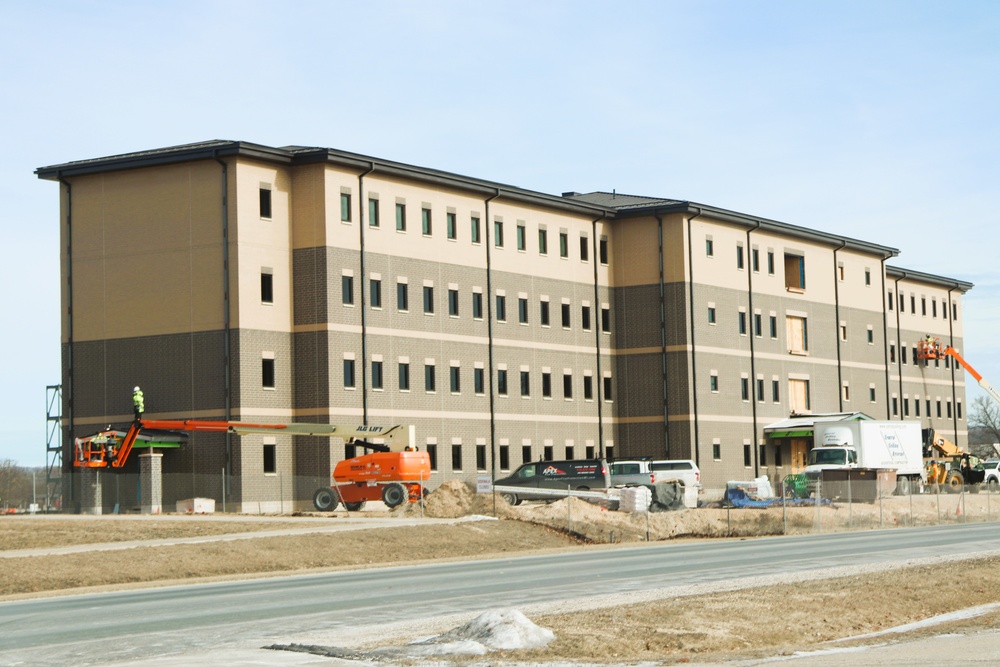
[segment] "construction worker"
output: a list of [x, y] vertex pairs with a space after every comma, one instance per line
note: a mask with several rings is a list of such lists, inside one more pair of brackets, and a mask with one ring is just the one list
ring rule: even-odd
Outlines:
[[135, 386], [133, 392], [133, 399], [135, 420], [139, 420], [144, 412], [144, 396], [139, 386]]

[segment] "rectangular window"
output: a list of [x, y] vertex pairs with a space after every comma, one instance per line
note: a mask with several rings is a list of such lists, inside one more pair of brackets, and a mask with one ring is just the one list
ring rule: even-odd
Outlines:
[[874, 386], [870, 386], [869, 389], [869, 398], [870, 402], [875, 403], [876, 401], [876, 389]]
[[589, 375], [584, 375], [583, 379], [584, 399], [587, 400], [593, 400], [593, 377]]
[[526, 227], [522, 224], [516, 225], [516, 242], [518, 251], [526, 251]]
[[402, 312], [408, 312], [408, 284], [404, 282], [397, 282], [397, 309]]
[[543, 398], [551, 398], [552, 394], [551, 377], [551, 372], [542, 372], [542, 394]]
[[756, 382], [756, 399], [759, 403], [764, 401], [764, 381], [762, 378], [758, 378]]
[[506, 311], [505, 307], [506, 301], [504, 295], [497, 294], [495, 298], [496, 310], [496, 320], [502, 322], [506, 321]]
[[340, 197], [341, 219], [342, 222], [351, 222], [351, 195], [348, 193], [341, 193]]
[[714, 373], [709, 376], [710, 390], [713, 393], [718, 393], [719, 389], [719, 382], [717, 374]]
[[372, 364], [372, 380], [371, 378], [372, 389], [381, 390], [384, 388], [383, 368], [383, 361], [373, 361]]
[[601, 265], [608, 265], [608, 241], [607, 237], [601, 237], [599, 244], [599, 260]]
[[871, 270], [866, 268], [864, 274], [864, 283], [867, 287], [871, 285]]
[[706, 256], [710, 257], [714, 256], [714, 242], [712, 238], [706, 238], [705, 247]]
[[539, 255], [547, 255], [547, 230], [541, 227], [538, 231], [538, 237]]
[[264, 358], [262, 361], [262, 387], [271, 389], [275, 389], [275, 360], [272, 358]]
[[532, 454], [530, 445], [522, 445], [522, 463], [529, 463], [532, 459]]
[[772, 380], [772, 401], [777, 404], [780, 400], [780, 384], [778, 380]]
[[749, 401], [750, 397], [750, 389], [749, 378], [741, 378], [741, 398], [744, 402]]
[[483, 319], [483, 307], [482, 292], [472, 292], [472, 310], [473, 318], [479, 320]]
[[342, 276], [342, 301], [344, 305], [353, 305], [354, 301], [353, 292], [353, 276]]
[[543, 299], [540, 303], [540, 322], [542, 326], [550, 326], [549, 306], [549, 302]]
[[612, 402], [612, 380], [611, 376], [605, 376], [603, 379], [603, 395], [604, 401], [608, 402]]
[[891, 400], [891, 410], [893, 416], [898, 416], [898, 397], [892, 395]]
[[583, 330], [587, 331], [591, 331], [591, 310], [589, 305], [583, 305], [581, 311], [581, 326]]
[[926, 298], [922, 297], [921, 300], [921, 315], [923, 316], [927, 316]]
[[560, 232], [559, 236], [559, 240], [560, 258], [568, 258], [568, 233], [564, 232]]
[[806, 286], [805, 281], [805, 268], [804, 257], [797, 255], [789, 254], [785, 254], [784, 258], [785, 278], [785, 283], [786, 289], [795, 290], [805, 290]]
[[455, 212], [448, 212], [446, 215], [446, 232], [448, 240], [457, 240], [457, 217]]
[[754, 335], [758, 338], [762, 336], [762, 315], [758, 313], [754, 313]]
[[370, 279], [370, 303], [372, 308], [382, 308], [381, 279]]
[[460, 366], [451, 366], [449, 370], [450, 388], [451, 393], [455, 394], [460, 393]]
[[751, 459], [752, 453], [750, 444], [744, 444], [743, 448], [743, 452], [744, 466], [749, 468], [751, 465]]
[[421, 208], [421, 219], [422, 235], [428, 236], [432, 235], [432, 214], [431, 209], [425, 208]]
[[408, 362], [400, 362], [398, 366], [398, 382], [399, 390], [404, 391], [409, 391], [410, 387], [410, 366]]
[[436, 392], [436, 367], [435, 364], [425, 363], [424, 370], [425, 368], [425, 392]]
[[603, 333], [610, 333], [610, 308], [602, 306], [601, 313], [601, 329]]
[[373, 198], [369, 198], [368, 203], [368, 207], [369, 225], [372, 227], [379, 227], [380, 225], [378, 199]]
[[563, 379], [563, 389], [564, 399], [572, 399], [573, 395], [573, 390], [572, 375], [564, 372]]
[[272, 197], [270, 189], [262, 188], [259, 191], [259, 204], [260, 218], [269, 219], [272, 217]]
[[423, 286], [423, 310], [425, 314], [434, 314], [434, 290], [433, 286]]
[[474, 368], [474, 392], [478, 395], [483, 395], [485, 392], [485, 377], [484, 368]]
[[717, 461], [721, 460], [721, 443], [713, 443], [712, 448], [713, 455], [713, 459]]
[[276, 474], [277, 470], [276, 459], [276, 444], [263, 444], [263, 474]]
[[920, 401], [919, 396], [914, 398], [914, 416], [919, 417], [921, 412], [920, 405], [921, 405]]
[[481, 231], [480, 218], [473, 216], [470, 220], [470, 236], [472, 244], [477, 244], [481, 243]]
[[504, 246], [503, 227], [503, 222], [499, 220], [495, 220], [494, 225], [494, 240], [495, 246], [499, 248]]
[[500, 466], [501, 470], [509, 470], [510, 466], [509, 445], [501, 445], [499, 448], [499, 452]]
[[486, 445], [476, 445], [476, 460], [477, 470], [481, 471], [485, 471], [487, 467], [486, 460]]
[[506, 396], [508, 392], [507, 383], [507, 369], [497, 369], [497, 391], [498, 395]]
[[530, 373], [527, 371], [520, 371], [520, 393], [522, 397], [530, 397]]
[[807, 413], [811, 408], [811, 402], [809, 384], [809, 380], [801, 379], [789, 379], [788, 385], [789, 389], [789, 408], [791, 413]]
[[752, 248], [751, 253], [752, 270], [756, 273], [760, 271], [759, 262], [759, 248]]
[[771, 339], [777, 339], [778, 336], [777, 331], [777, 317], [774, 315], [769, 315], [769, 334]]
[[584, 236], [580, 236], [580, 258], [583, 262], [589, 261], [589, 239]]
[[449, 316], [456, 317], [459, 315], [459, 294], [458, 290], [449, 288], [448, 293], [448, 310]]
[[775, 255], [773, 251], [768, 251], [767, 256], [767, 269], [769, 275], [774, 275], [775, 271]]
[[737, 244], [736, 248], [737, 254], [737, 268], [740, 270], [744, 269], [744, 248], [742, 244]]
[[344, 388], [355, 388], [355, 363], [354, 359], [343, 359]]
[[426, 450], [428, 454], [430, 461], [430, 466], [432, 471], [438, 471], [437, 444], [430, 444], [430, 443], [426, 445]]
[[268, 272], [261, 272], [261, 303], [272, 304], [273, 302], [273, 275]]
[[452, 444], [452, 471], [462, 471], [462, 444]]
[[395, 207], [396, 219], [396, 231], [406, 231], [406, 206], [402, 203], [396, 203]]
[[786, 330], [788, 349], [789, 352], [795, 354], [805, 354], [808, 350], [808, 344], [807, 321], [805, 317], [787, 316], [786, 321]]
[[518, 302], [518, 316], [520, 324], [528, 324], [528, 302], [527, 298], [523, 297], [519, 297]]
[[840, 324], [839, 329], [840, 341], [847, 341], [847, 328], [846, 324]]
[[740, 335], [747, 335], [747, 315], [745, 311], [740, 311], [738, 314], [738, 331]]
[[867, 341], [870, 346], [874, 343], [874, 334], [873, 330], [870, 326], [867, 330]]
[[891, 311], [894, 309], [894, 296], [892, 291], [890, 290], [888, 293], [888, 297], [887, 302], [888, 310]]
[[561, 303], [561, 315], [562, 327], [566, 329], [570, 328], [571, 324], [570, 304], [566, 303]]
[[716, 308], [711, 306], [708, 309], [708, 324], [716, 324]]

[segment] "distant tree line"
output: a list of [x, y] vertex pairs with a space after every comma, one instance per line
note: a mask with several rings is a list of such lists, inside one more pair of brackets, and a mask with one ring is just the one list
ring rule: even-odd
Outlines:
[[[44, 506], [45, 500], [45, 473], [43, 469], [22, 467], [17, 465], [15, 461], [3, 458], [0, 462], [0, 510], [7, 511], [12, 509], [20, 511], [27, 511], [31, 502], [38, 502], [39, 506]], [[35, 494], [32, 488], [33, 480], [35, 485]]]

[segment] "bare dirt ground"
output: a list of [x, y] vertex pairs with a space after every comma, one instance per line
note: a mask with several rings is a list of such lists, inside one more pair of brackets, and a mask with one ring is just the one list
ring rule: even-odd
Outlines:
[[[1, 559], [0, 596], [17, 597], [100, 587], [166, 584], [195, 579], [258, 576], [281, 573], [379, 566], [420, 560], [479, 558], [552, 550], [606, 548], [609, 542], [635, 543], [649, 540], [710, 538], [809, 531], [821, 526], [824, 531], [860, 526], [924, 525], [1000, 515], [1000, 502], [994, 496], [892, 498], [867, 506], [750, 510], [701, 509], [646, 515], [611, 512], [576, 499], [512, 507], [496, 502], [496, 520], [278, 536], [166, 546], [129, 548], [127, 568], [118, 557], [78, 555], [21, 556]], [[868, 572], [830, 580], [806, 581], [644, 601], [622, 600], [607, 607], [532, 615], [532, 621], [555, 632], [556, 638], [547, 648], [492, 654], [490, 664], [564, 662], [610, 663], [723, 661], [807, 650], [831, 640], [874, 632], [965, 608], [997, 602], [1000, 585], [1000, 556], [983, 559]], [[0, 552], [74, 545], [261, 532], [355, 520], [342, 512], [291, 517], [0, 517]], [[495, 514], [492, 496], [477, 496], [466, 486], [450, 482], [429, 496], [423, 509], [413, 505], [391, 511], [364, 511], [364, 518], [451, 517]], [[959, 622], [964, 632], [1000, 628], [1000, 612]], [[954, 624], [916, 632], [937, 634], [949, 630]]]

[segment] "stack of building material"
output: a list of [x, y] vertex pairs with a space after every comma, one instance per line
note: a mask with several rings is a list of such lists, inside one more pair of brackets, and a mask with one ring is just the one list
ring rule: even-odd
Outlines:
[[622, 488], [620, 498], [619, 511], [632, 512], [646, 512], [649, 508], [652, 496], [650, 489], [644, 486]]

